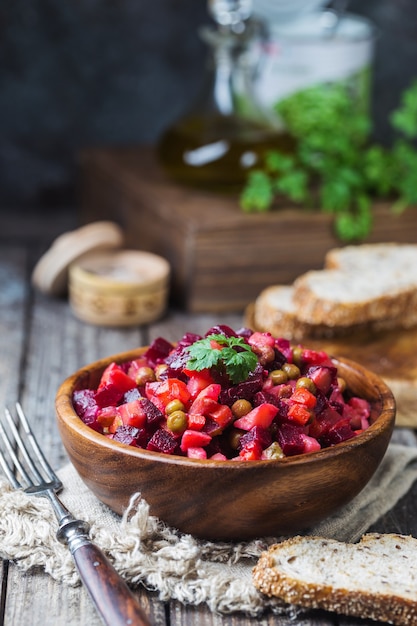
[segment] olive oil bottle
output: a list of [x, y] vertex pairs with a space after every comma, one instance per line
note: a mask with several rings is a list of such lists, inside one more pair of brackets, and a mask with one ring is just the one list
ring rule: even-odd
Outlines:
[[[244, 185], [249, 171], [258, 165], [267, 150], [277, 148], [283, 151], [292, 151], [293, 141], [281, 124], [277, 116], [262, 109], [254, 94], [254, 81], [257, 65], [255, 52], [262, 35], [261, 24], [249, 17], [248, 2], [230, 1], [223, 4], [215, 0], [209, 4], [212, 15], [217, 22], [217, 27], [206, 26], [199, 32], [209, 49], [206, 86], [199, 100], [190, 111], [164, 132], [157, 147], [159, 159], [169, 175], [179, 183], [217, 191], [237, 191]], [[224, 10], [225, 4], [227, 9], [242, 8], [241, 12]]]

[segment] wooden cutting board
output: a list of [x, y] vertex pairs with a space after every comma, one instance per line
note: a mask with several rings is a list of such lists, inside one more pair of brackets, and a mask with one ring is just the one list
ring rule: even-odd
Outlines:
[[[417, 428], [417, 328], [409, 330], [393, 331], [386, 331], [375, 333], [371, 335], [365, 331], [358, 331], [342, 339], [326, 340], [307, 340], [302, 344], [307, 347], [324, 350], [331, 355], [348, 358], [357, 362], [381, 376], [392, 390], [396, 400], [397, 408], [396, 425], [406, 427]], [[254, 305], [250, 304], [246, 310], [245, 318], [245, 324], [251, 328], [257, 330], [253, 315]]]

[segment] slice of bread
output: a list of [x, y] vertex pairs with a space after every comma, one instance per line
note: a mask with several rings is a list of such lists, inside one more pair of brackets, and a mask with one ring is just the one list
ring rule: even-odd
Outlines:
[[311, 324], [324, 324], [328, 326], [350, 326], [355, 324], [391, 318], [399, 318], [407, 311], [417, 322], [417, 276], [416, 267], [383, 267], [379, 269], [370, 269], [354, 272], [346, 269], [340, 270], [335, 269], [310, 271], [295, 279], [293, 298], [298, 318]]
[[264, 594], [277, 597], [288, 603], [306, 608], [319, 608], [346, 615], [383, 621], [398, 626], [410, 626], [417, 623], [417, 540], [409, 536], [394, 534], [382, 534], [370, 533], [363, 536], [360, 542], [355, 544], [344, 543], [319, 537], [298, 536], [272, 546], [262, 554], [253, 571], [253, 581], [256, 588]]
[[375, 244], [349, 245], [348, 246], [331, 249], [326, 255], [324, 264], [326, 269], [340, 269], [347, 271], [355, 272], [372, 269], [379, 271], [391, 267], [399, 269], [404, 268], [405, 272], [412, 268], [416, 271], [417, 265], [417, 245], [411, 244], [383, 243]]

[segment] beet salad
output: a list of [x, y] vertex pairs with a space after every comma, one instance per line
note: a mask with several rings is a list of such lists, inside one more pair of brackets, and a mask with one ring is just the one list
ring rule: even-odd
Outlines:
[[205, 336], [188, 333], [175, 345], [163, 338], [156, 339], [139, 358], [122, 364], [111, 363], [104, 371], [97, 389], [81, 389], [73, 392], [74, 409], [85, 424], [117, 442], [161, 453], [199, 459], [252, 461], [275, 459], [318, 451], [356, 436], [369, 426], [370, 406], [367, 400], [351, 395], [328, 353], [291, 345], [288, 340], [245, 328], [235, 331], [228, 326], [220, 325], [209, 329]]

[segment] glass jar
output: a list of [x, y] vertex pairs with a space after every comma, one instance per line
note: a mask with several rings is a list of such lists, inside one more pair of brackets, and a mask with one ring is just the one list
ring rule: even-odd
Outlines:
[[277, 116], [270, 113], [257, 102], [254, 90], [254, 82], [259, 61], [254, 55], [254, 42], [262, 38], [262, 27], [260, 22], [229, 10], [231, 2], [212, 2], [211, 12], [217, 23], [217, 28], [208, 26], [201, 30], [200, 35], [209, 48], [206, 84], [201, 96], [189, 112], [171, 126], [162, 136], [158, 145], [158, 154], [160, 161], [171, 176], [180, 183], [220, 191], [234, 191], [242, 188], [249, 170], [257, 166], [266, 150], [276, 148], [285, 151], [292, 150], [293, 140], [283, 128]]

